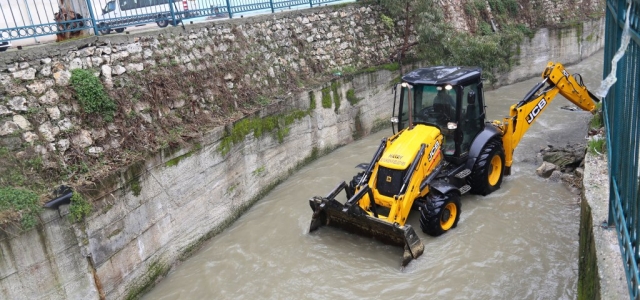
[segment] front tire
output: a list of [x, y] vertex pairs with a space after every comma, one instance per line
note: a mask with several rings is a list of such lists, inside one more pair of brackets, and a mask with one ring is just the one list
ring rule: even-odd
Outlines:
[[126, 28], [118, 28], [114, 30], [118, 33], [121, 33], [125, 31]]
[[420, 226], [423, 232], [431, 236], [439, 236], [451, 229], [456, 227], [459, 221], [461, 210], [460, 196], [454, 192], [442, 194], [434, 190], [428, 194], [425, 202], [419, 203], [420, 217]]
[[472, 193], [485, 196], [499, 189], [503, 180], [504, 170], [504, 164], [505, 158], [503, 146], [500, 140], [492, 139], [485, 145], [476, 161], [471, 175], [468, 180]]
[[[159, 27], [162, 28], [167, 27], [169, 24], [169, 20], [165, 19], [161, 19], [156, 22]], [[159, 16], [159, 18], [164, 18], [164, 16]]]
[[107, 24], [103, 23], [99, 23], [101, 24], [98, 24], [98, 28], [99, 32], [103, 35], [106, 35], [110, 33], [111, 32], [111, 28], [109, 28]]

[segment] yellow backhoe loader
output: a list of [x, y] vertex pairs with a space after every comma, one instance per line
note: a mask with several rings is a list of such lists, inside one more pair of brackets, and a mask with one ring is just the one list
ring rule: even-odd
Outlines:
[[[579, 74], [570, 75], [560, 63], [549, 63], [542, 74], [543, 80], [531, 89], [520, 102], [510, 107], [509, 116], [500, 121], [486, 122], [481, 69], [477, 67], [453, 67], [441, 66], [416, 69], [402, 77], [399, 101], [394, 100], [393, 135], [382, 140], [370, 163], [360, 165], [364, 170], [353, 177], [349, 184], [342, 182], [325, 197], [316, 196], [309, 200], [313, 212], [310, 228], [310, 233], [325, 225], [332, 226], [373, 238], [385, 243], [404, 247], [403, 266], [423, 253], [424, 247], [418, 235], [406, 221], [412, 209], [419, 211], [421, 231], [432, 236], [438, 236], [457, 226], [461, 212], [460, 196], [468, 192], [481, 195], [490, 194], [501, 186], [503, 175], [510, 175], [514, 150], [529, 127], [559, 93], [583, 110], [594, 111], [597, 98], [586, 89]], [[344, 190], [347, 198], [344, 204], [334, 199]]]

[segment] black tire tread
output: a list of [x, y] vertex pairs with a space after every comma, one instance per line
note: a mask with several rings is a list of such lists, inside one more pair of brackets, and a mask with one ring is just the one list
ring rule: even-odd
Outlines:
[[449, 203], [452, 202], [456, 205], [458, 209], [455, 221], [451, 228], [457, 227], [461, 213], [461, 207], [460, 196], [454, 192], [452, 193], [443, 194], [433, 191], [426, 196], [427, 200], [418, 202], [420, 214], [420, 226], [423, 232], [431, 236], [439, 236], [445, 233], [446, 231], [440, 227], [440, 218], [442, 209]]
[[[471, 187], [471, 193], [485, 196], [500, 188], [504, 174], [504, 167], [505, 159], [503, 146], [501, 141], [497, 139], [491, 139], [481, 151], [473, 167], [472, 173], [468, 178], [468, 183]], [[502, 160], [503, 170], [498, 181], [495, 186], [490, 186], [488, 182], [488, 169], [490, 166], [490, 162], [494, 155], [500, 155]]]

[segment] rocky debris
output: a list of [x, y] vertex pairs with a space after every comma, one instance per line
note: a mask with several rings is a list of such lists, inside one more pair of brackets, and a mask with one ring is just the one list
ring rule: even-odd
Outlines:
[[543, 162], [536, 170], [536, 174], [541, 177], [546, 178], [553, 182], [562, 182], [575, 192], [579, 192], [582, 187], [582, 179], [584, 171], [584, 159], [586, 152], [586, 144], [577, 144], [575, 145], [568, 145], [564, 147], [557, 147], [550, 145], [546, 148], [541, 150], [538, 156], [542, 158]]
[[557, 166], [552, 163], [547, 162], [543, 161], [542, 165], [536, 170], [536, 174], [541, 177], [545, 178], [549, 178], [553, 172], [557, 169]]

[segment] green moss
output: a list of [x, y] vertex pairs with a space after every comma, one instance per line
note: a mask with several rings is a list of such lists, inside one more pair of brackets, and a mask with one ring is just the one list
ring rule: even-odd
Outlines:
[[136, 197], [140, 195], [141, 190], [141, 186], [140, 181], [138, 176], [128, 183], [130, 184], [130, 189]]
[[388, 129], [391, 127], [391, 124], [389, 120], [387, 119], [376, 119], [373, 123], [372, 130], [371, 128], [371, 133], [373, 133], [377, 132], [381, 130]]
[[335, 81], [334, 80], [331, 84], [331, 88], [333, 101], [335, 105], [335, 109], [334, 107], [336, 114], [338, 111], [340, 106], [341, 96], [339, 92], [340, 84], [339, 82]]
[[119, 228], [110, 233], [107, 237], [107, 239], [109, 239], [117, 235], [122, 232], [122, 229]]
[[286, 114], [280, 114], [269, 116], [263, 118], [255, 117], [242, 119], [234, 124], [232, 128], [227, 130], [217, 149], [220, 154], [225, 155], [230, 151], [232, 146], [243, 141], [248, 134], [253, 133], [255, 138], [259, 138], [266, 134], [271, 133], [279, 142], [283, 142], [284, 138], [289, 132], [289, 125], [298, 120], [308, 115], [310, 111], [295, 110]]
[[322, 107], [325, 108], [331, 108], [332, 103], [331, 94], [331, 89], [330, 87], [326, 87], [321, 90], [322, 96]]
[[316, 104], [315, 93], [313, 91], [309, 91], [309, 99], [310, 101], [309, 110], [315, 110], [316, 106]]
[[389, 63], [385, 64], [376, 66], [371, 66], [357, 73], [370, 73], [380, 71], [378, 70], [396, 71], [400, 69], [400, 65], [397, 63]]
[[578, 270], [577, 299], [581, 300], [592, 299], [598, 299], [600, 295], [600, 283], [597, 264], [597, 257], [595, 247], [595, 240], [593, 232], [594, 227], [592, 218], [591, 209], [586, 201], [583, 197], [581, 202], [579, 246], [579, 265]]
[[353, 89], [349, 89], [346, 93], [346, 97], [350, 104], [353, 105], [357, 104], [358, 102], [362, 100], [362, 98], [359, 98], [355, 96], [355, 90]]
[[592, 33], [588, 35], [585, 39], [585, 40], [589, 42], [593, 41], [594, 37], [594, 34]]
[[166, 162], [165, 161], [165, 166], [168, 167], [173, 167], [179, 164], [180, 161], [191, 156], [193, 153], [193, 151], [191, 151], [184, 154], [174, 158]]
[[352, 134], [352, 138], [355, 140], [357, 140], [363, 137], [364, 136], [364, 132], [360, 116], [360, 111], [356, 116], [354, 121], [355, 123], [355, 129], [353, 133]]
[[135, 285], [129, 292], [125, 299], [130, 300], [139, 299], [143, 294], [151, 289], [159, 278], [167, 274], [170, 268], [164, 264], [159, 261], [154, 261], [156, 262], [151, 263], [142, 278], [139, 284]]

